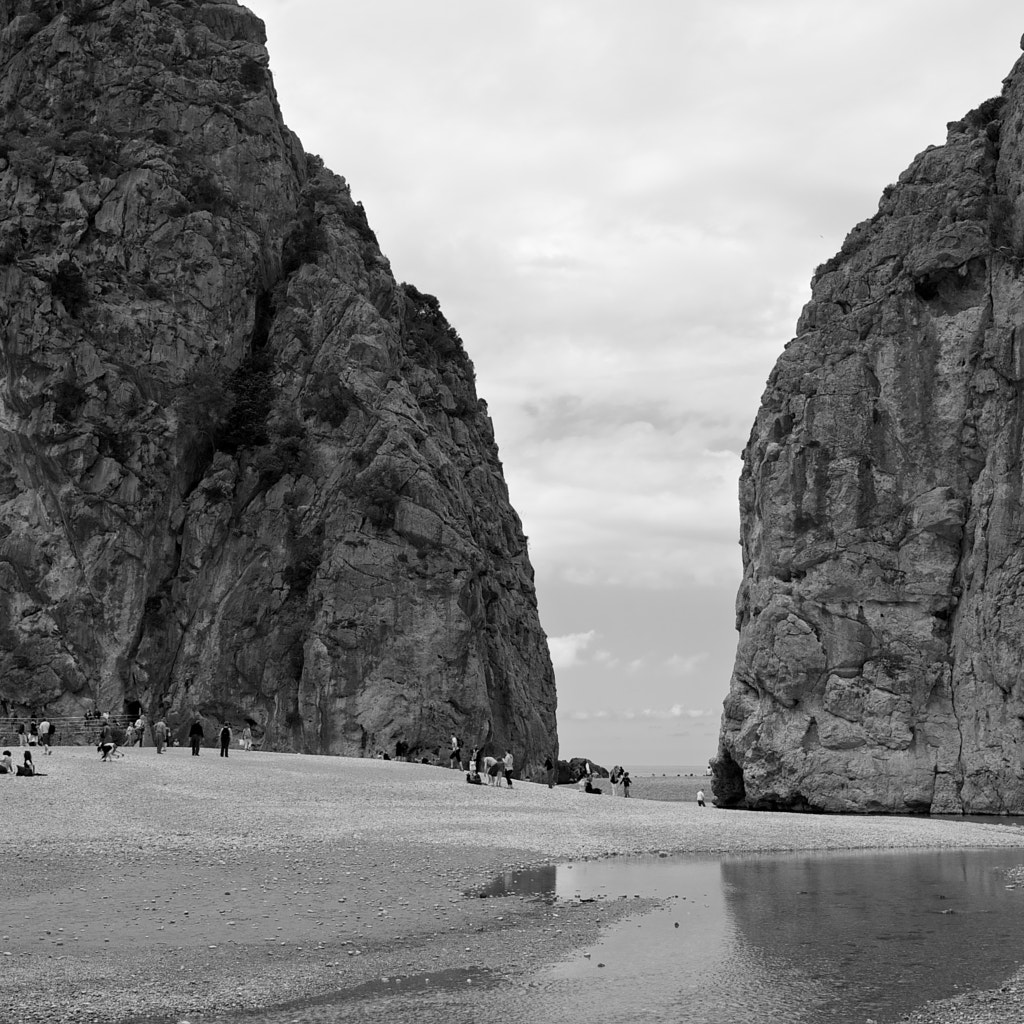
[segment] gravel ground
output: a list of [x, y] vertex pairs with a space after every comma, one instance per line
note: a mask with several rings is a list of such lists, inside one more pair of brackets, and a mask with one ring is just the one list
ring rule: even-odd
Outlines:
[[[57, 748], [53, 756], [37, 758], [46, 779], [0, 778], [5, 838], [0, 888], [1, 1018], [22, 1021], [216, 1021], [236, 1013], [345, 992], [360, 994], [370, 1004], [382, 987], [428, 973], [453, 988], [474, 982], [494, 989], [557, 957], [558, 951], [590, 942], [605, 923], [636, 911], [639, 904], [555, 906], [519, 897], [477, 899], [471, 892], [503, 869], [563, 860], [645, 852], [739, 853], [801, 850], [1021, 846], [1021, 832], [1014, 828], [925, 819], [740, 813], [653, 800], [594, 798], [570, 789], [516, 782], [514, 789], [466, 786], [462, 775], [444, 768], [371, 760], [235, 751], [225, 760], [208, 748], [196, 759], [185, 749], [134, 749], [113, 764], [101, 763], [91, 748]], [[1001, 992], [968, 995], [909, 1019], [926, 1024], [973, 1024], [1022, 1019], [1021, 981], [1010, 981]], [[497, 946], [504, 955], [481, 960], [480, 949]]]

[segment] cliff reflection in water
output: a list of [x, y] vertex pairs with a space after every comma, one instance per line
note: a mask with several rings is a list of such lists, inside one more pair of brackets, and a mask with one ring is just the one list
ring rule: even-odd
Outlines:
[[666, 900], [666, 906], [612, 926], [593, 949], [572, 951], [566, 960], [530, 979], [531, 989], [513, 1002], [539, 1024], [588, 1010], [604, 1022], [646, 1020], [791, 1024], [826, 1020], [839, 1024], [860, 1024], [865, 1019], [892, 1020], [927, 1001], [970, 989], [997, 986], [1019, 966], [1024, 942], [1023, 890], [1009, 889], [1005, 870], [1020, 863], [1024, 855], [1010, 851], [907, 852], [731, 857], [719, 861], [685, 858], [632, 858], [558, 866], [554, 877], [518, 876], [508, 892], [542, 892], [562, 899], [649, 896]]

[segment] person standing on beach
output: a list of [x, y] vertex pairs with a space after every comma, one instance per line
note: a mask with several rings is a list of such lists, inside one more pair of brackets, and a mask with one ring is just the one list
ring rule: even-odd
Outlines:
[[545, 761], [544, 768], [545, 768], [547, 785], [549, 789], [554, 788], [556, 770], [551, 756], [548, 756]]
[[623, 770], [620, 780], [620, 784], [622, 785], [624, 798], [629, 798], [629, 791], [631, 784], [631, 780], [628, 771]]
[[504, 769], [504, 774], [508, 788], [513, 788], [512, 778], [514, 761], [513, 756], [510, 750], [507, 750], [503, 759]]
[[51, 753], [49, 747], [51, 723], [45, 719], [39, 723], [38, 730], [39, 743], [43, 750], [43, 755]]
[[229, 749], [231, 741], [231, 730], [229, 724], [224, 724], [220, 732], [220, 756], [225, 758], [229, 756]]
[[201, 744], [204, 737], [204, 732], [203, 727], [199, 719], [196, 719], [190, 728], [189, 737], [192, 754], [194, 756], [199, 756]]
[[152, 730], [157, 753], [162, 755], [167, 738], [168, 732], [168, 727], [161, 717], [153, 726]]
[[24, 723], [19, 723], [17, 730], [18, 739], [20, 747], [25, 747], [28, 745], [25, 727]]
[[705, 795], [703, 789], [699, 789], [696, 795], [697, 805], [702, 808], [706, 807], [705, 802]]
[[252, 751], [252, 731], [250, 725], [247, 723], [244, 727], [242, 733], [243, 749], [246, 751]]

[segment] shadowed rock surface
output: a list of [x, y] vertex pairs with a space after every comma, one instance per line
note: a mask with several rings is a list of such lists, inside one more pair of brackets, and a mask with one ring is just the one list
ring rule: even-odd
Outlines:
[[1024, 509], [1022, 498], [1024, 343], [1024, 67], [1018, 61], [1001, 94], [949, 126], [946, 145], [925, 150], [884, 194], [875, 216], [854, 228], [837, 256], [818, 269], [796, 332], [771, 374], [747, 449], [740, 486], [744, 577], [737, 600], [738, 652], [723, 716], [713, 787], [719, 805], [837, 811], [972, 813], [1024, 812]]
[[263, 747], [354, 754], [408, 744], [411, 757], [447, 748], [449, 734], [512, 749], [526, 771], [557, 750], [554, 682], [521, 524], [509, 502], [486, 405], [476, 397], [472, 364], [435, 298], [395, 281], [359, 202], [283, 124], [269, 71], [263, 22], [232, 0], [208, 3], [152, 0], [0, 0], [0, 344], [0, 714], [143, 709], [183, 733], [192, 717], [252, 725]]

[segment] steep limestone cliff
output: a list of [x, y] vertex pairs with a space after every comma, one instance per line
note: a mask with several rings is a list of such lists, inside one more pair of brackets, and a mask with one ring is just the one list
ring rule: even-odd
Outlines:
[[280, 119], [260, 20], [232, 0], [0, 0], [0, 652], [0, 714], [141, 708], [184, 729], [191, 717], [252, 723], [266, 748], [358, 754], [407, 742], [415, 756], [447, 745], [449, 734], [514, 750], [527, 770], [557, 749], [554, 682], [521, 525], [509, 502], [486, 405], [476, 397], [472, 365], [434, 298], [396, 280], [347, 184], [304, 150]]
[[720, 805], [841, 811], [964, 813], [1024, 812], [1024, 283], [1024, 67], [1019, 61], [997, 97], [949, 126], [946, 144], [926, 150], [884, 195], [875, 216], [854, 228], [837, 256], [818, 269], [798, 329], [771, 374], [744, 458], [740, 488], [744, 577], [737, 600], [738, 652], [724, 711], [713, 786]]

